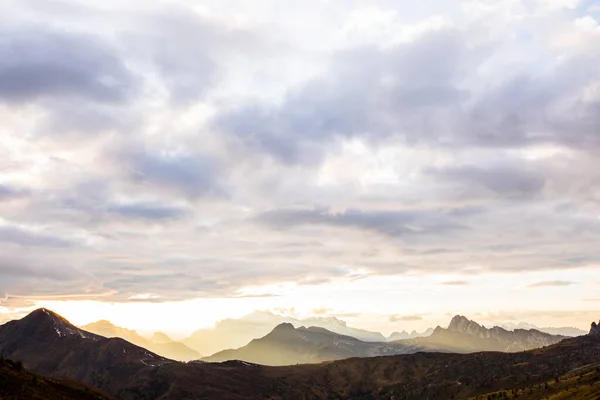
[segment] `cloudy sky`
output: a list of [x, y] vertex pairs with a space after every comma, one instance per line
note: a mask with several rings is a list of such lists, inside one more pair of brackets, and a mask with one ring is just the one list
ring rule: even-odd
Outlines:
[[2, 0], [0, 10], [0, 319], [10, 319], [43, 304], [81, 324], [105, 317], [130, 328], [187, 331], [261, 308], [295, 316], [338, 315], [357, 326], [388, 331], [444, 324], [457, 312], [482, 321], [524, 320], [542, 325], [588, 326], [600, 304], [600, 0], [309, 0], [298, 2], [275, 0], [182, 0], [176, 1]]

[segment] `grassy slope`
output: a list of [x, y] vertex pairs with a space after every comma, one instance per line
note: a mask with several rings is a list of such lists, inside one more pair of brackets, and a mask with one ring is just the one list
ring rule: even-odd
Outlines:
[[543, 384], [535, 385], [517, 390], [504, 391], [505, 397], [500, 396], [502, 392], [494, 392], [472, 398], [472, 400], [481, 399], [511, 399], [534, 400], [596, 400], [600, 399], [600, 364], [594, 364], [578, 369], [559, 377], [558, 381], [555, 379], [548, 381]]

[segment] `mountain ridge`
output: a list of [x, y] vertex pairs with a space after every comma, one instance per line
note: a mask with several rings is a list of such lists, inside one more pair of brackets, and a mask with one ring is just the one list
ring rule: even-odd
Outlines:
[[[429, 352], [382, 357], [354, 358], [329, 362], [278, 367], [271, 367], [236, 361], [217, 363], [193, 362], [185, 364], [159, 357], [122, 339], [101, 337], [96, 341], [78, 334], [58, 335], [53, 329], [56, 319], [42, 316], [40, 321], [25, 318], [0, 325], [0, 353], [23, 360], [25, 366], [49, 376], [64, 376], [91, 384], [122, 400], [137, 400], [141, 399], [170, 400], [197, 398], [217, 398], [221, 400], [295, 399], [318, 400], [328, 398], [363, 400], [388, 400], [392, 398], [407, 400], [429, 400], [465, 399], [500, 390], [530, 387], [597, 364], [600, 357], [600, 339], [592, 329], [588, 335], [563, 340], [559, 343], [542, 348], [517, 353], [479, 352], [468, 354], [456, 354]], [[299, 334], [330, 335], [319, 328], [303, 327], [291, 329], [288, 324], [277, 330], [276, 335]], [[444, 329], [440, 331], [458, 336], [464, 334]], [[73, 328], [67, 321], [61, 328]]]

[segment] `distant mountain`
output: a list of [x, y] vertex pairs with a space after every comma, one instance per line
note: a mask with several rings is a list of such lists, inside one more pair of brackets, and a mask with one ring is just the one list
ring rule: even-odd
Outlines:
[[150, 341], [156, 344], [161, 344], [172, 343], [174, 342], [170, 337], [165, 334], [161, 332], [157, 332], [153, 334], [153, 335], [150, 339]]
[[573, 337], [579, 336], [587, 334], [587, 332], [583, 330], [573, 327], [539, 327], [535, 325], [525, 322], [520, 322], [516, 324], [514, 323], [504, 323], [497, 325], [508, 330], [523, 329], [530, 330], [528, 329], [533, 329], [554, 335], [559, 335]]
[[314, 363], [354, 357], [367, 357], [411, 353], [421, 350], [410, 345], [401, 343], [390, 344], [386, 343], [363, 342], [353, 337], [338, 334], [320, 327], [303, 327], [295, 328], [291, 323], [282, 323], [276, 327], [268, 334], [261, 338], [253, 340], [245, 346], [237, 349], [225, 350], [201, 360], [211, 362], [220, 362], [230, 360], [241, 360], [252, 363], [267, 365], [291, 365], [301, 363]]
[[[516, 353], [480, 352], [472, 354], [420, 353], [384, 357], [354, 358], [326, 363], [279, 367], [268, 367], [237, 361], [218, 363], [192, 362], [187, 364], [170, 361], [119, 338], [106, 339], [78, 329], [59, 316], [47, 310], [37, 310], [25, 318], [0, 326], [0, 354], [22, 360], [26, 367], [52, 377], [63, 376], [93, 385], [121, 400], [151, 399], [156, 400], [211, 399], [228, 400], [298, 399], [315, 400], [330, 398], [341, 399], [370, 399], [435, 400], [485, 398], [497, 398], [500, 391], [519, 393], [519, 399], [539, 399], [557, 393], [564, 398], [597, 398], [597, 380], [594, 375], [600, 358], [600, 339], [595, 328], [588, 335], [564, 340], [557, 344], [540, 349]], [[2, 400], [13, 399], [0, 393]], [[290, 326], [282, 326], [282, 330], [290, 331]], [[16, 396], [19, 400], [33, 397]], [[458, 335], [467, 333], [448, 331]]]
[[112, 338], [121, 338], [139, 346], [146, 348], [154, 352], [170, 359], [181, 361], [187, 361], [199, 359], [201, 356], [199, 353], [180, 342], [173, 341], [163, 333], [156, 333], [151, 339], [147, 339], [139, 335], [137, 331], [115, 326], [106, 319], [80, 327], [85, 330], [102, 336]]
[[518, 329], [511, 331], [499, 327], [487, 328], [462, 316], [458, 315], [453, 317], [447, 329], [437, 327], [430, 337], [412, 339], [404, 341], [419, 347], [423, 347], [429, 351], [437, 351], [463, 353], [486, 351], [517, 352], [539, 348], [557, 343], [567, 337], [557, 335], [552, 335], [532, 329], [528, 330]]
[[51, 379], [26, 371], [18, 363], [8, 359], [0, 359], [0, 399], [7, 400], [39, 399], [50, 400], [112, 400], [112, 398], [96, 389], [77, 381], [69, 379]]
[[385, 342], [386, 338], [381, 333], [350, 327], [345, 322], [334, 317], [320, 318], [297, 319], [278, 315], [263, 311], [257, 311], [238, 319], [225, 319], [217, 323], [214, 328], [203, 329], [195, 331], [190, 337], [181, 341], [189, 347], [203, 354], [213, 354], [224, 349], [238, 348], [247, 344], [252, 340], [267, 335], [273, 328], [282, 323], [290, 323], [296, 326], [310, 326], [321, 327], [339, 334], [353, 337], [366, 342]]
[[298, 363], [311, 363], [355, 357], [367, 357], [415, 353], [421, 351], [429, 351], [464, 353], [487, 351], [517, 352], [542, 347], [559, 342], [566, 337], [552, 335], [533, 330], [520, 330], [510, 331], [496, 327], [488, 329], [462, 316], [454, 316], [446, 330], [438, 326], [430, 336], [387, 342], [364, 342], [352, 337], [338, 334], [319, 327], [300, 327], [296, 329], [289, 323], [282, 323], [265, 336], [237, 349], [224, 350], [201, 360], [212, 362], [231, 360], [241, 360], [252, 363], [268, 365], [292, 365]]
[[413, 331], [409, 333], [405, 331], [399, 332], [393, 332], [387, 339], [388, 342], [415, 338], [421, 337], [425, 337], [429, 336], [433, 333], [434, 329], [430, 328], [423, 332], [416, 332], [414, 329]]

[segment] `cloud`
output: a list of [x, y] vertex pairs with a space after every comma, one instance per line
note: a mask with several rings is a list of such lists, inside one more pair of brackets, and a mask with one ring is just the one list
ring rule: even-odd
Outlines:
[[470, 282], [462, 280], [456, 280], [454, 281], [446, 281], [441, 283], [442, 285], [447, 286], [467, 286], [471, 284]]
[[186, 210], [182, 208], [176, 207], [165, 206], [149, 203], [131, 203], [127, 204], [118, 204], [109, 206], [106, 210], [110, 213], [113, 213], [126, 218], [150, 220], [170, 220], [183, 218], [186, 214]]
[[203, 196], [225, 196], [226, 192], [218, 180], [218, 163], [213, 157], [206, 155], [163, 155], [146, 152], [136, 152], [125, 155], [126, 166], [129, 170], [129, 178], [138, 185], [150, 185], [176, 191], [192, 198]]
[[325, 225], [342, 228], [346, 227], [371, 231], [390, 236], [405, 236], [457, 231], [465, 229], [460, 223], [454, 222], [450, 216], [452, 212], [426, 212], [418, 210], [400, 211], [380, 211], [366, 212], [359, 210], [349, 210], [341, 212], [333, 212], [327, 209], [283, 209], [266, 212], [256, 218], [258, 222], [277, 229], [288, 229], [308, 225]]
[[[126, 7], [113, 3], [99, 9], [75, 0], [51, 7], [41, 1], [13, 1], [0, 5], [0, 36], [0, 159], [0, 251], [10, 259], [29, 252], [24, 275], [17, 275], [12, 267], [1, 285], [4, 291], [26, 295], [98, 296], [102, 301], [126, 301], [146, 293], [156, 302], [204, 297], [240, 297], [246, 288], [273, 285], [287, 283], [302, 290], [350, 282], [358, 287], [372, 277], [497, 272], [509, 276], [527, 271], [562, 270], [597, 264], [599, 161], [598, 119], [600, 108], [597, 35], [577, 27], [572, 13], [535, 2], [525, 8], [498, 2], [481, 9], [425, 0], [414, 14], [404, 12], [405, 3], [374, 2], [371, 14], [377, 22], [361, 24], [352, 4], [312, 2], [292, 10], [231, 0], [196, 8], [135, 1]], [[73, 276], [53, 280], [55, 267], [71, 264]], [[441, 286], [467, 286], [467, 281], [448, 281]], [[311, 33], [297, 29], [310, 20]], [[552, 282], [539, 282], [531, 287], [553, 286]]]
[[4, 242], [22, 246], [41, 247], [55, 247], [62, 248], [74, 246], [74, 242], [57, 236], [46, 234], [42, 232], [37, 232], [34, 230], [10, 226], [0, 226], [0, 242]]
[[389, 316], [388, 320], [393, 323], [397, 322], [420, 321], [424, 318], [420, 315], [403, 315], [405, 316], [397, 315], [393, 315]]
[[539, 287], [559, 287], [570, 286], [576, 284], [576, 282], [559, 280], [554, 280], [556, 281], [543, 281], [530, 284], [528, 287], [534, 288]]
[[[451, 81], [465, 75], [467, 65], [477, 56], [465, 47], [464, 37], [457, 31], [451, 29], [427, 33], [414, 42], [398, 45], [391, 49], [379, 49], [374, 46], [345, 50], [335, 54], [327, 75], [315, 79], [287, 94], [284, 102], [277, 107], [253, 104], [222, 111], [214, 120], [215, 129], [232, 135], [250, 148], [267, 153], [283, 164], [310, 164], [322, 162], [325, 148], [332, 148], [338, 139], [361, 137], [377, 142], [390, 137], [396, 132], [407, 132], [418, 131], [421, 138], [430, 135], [435, 130], [434, 126], [420, 126], [426, 113], [431, 116], [424, 121], [434, 121], [437, 114], [444, 114], [445, 110], [457, 105], [469, 95], [453, 85]], [[389, 76], [389, 83], [380, 81], [382, 76]]]
[[475, 166], [462, 166], [458, 167], [454, 166], [436, 170], [430, 169], [428, 172], [437, 178], [464, 184], [465, 187], [479, 186], [487, 189], [495, 193], [510, 195], [522, 195], [537, 194], [543, 189], [545, 181], [545, 177], [539, 172], [528, 171], [527, 166], [519, 166], [512, 164], [513, 165], [485, 167]]
[[54, 99], [64, 97], [84, 99], [102, 103], [121, 103], [136, 93], [136, 78], [125, 66], [112, 47], [101, 38], [83, 33], [71, 33], [36, 25], [3, 28], [0, 34], [5, 39], [0, 45], [0, 98], [10, 102], [36, 101], [42, 99]]

